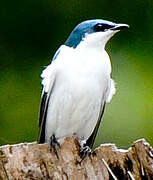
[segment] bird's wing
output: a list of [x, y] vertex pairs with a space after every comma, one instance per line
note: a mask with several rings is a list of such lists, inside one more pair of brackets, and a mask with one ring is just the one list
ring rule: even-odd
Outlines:
[[97, 134], [101, 121], [102, 117], [104, 113], [105, 105], [106, 104], [105, 101], [103, 105], [102, 103], [101, 111], [100, 111], [98, 120], [93, 132], [92, 133], [91, 135], [86, 142], [86, 145], [90, 147], [91, 148], [92, 148]]
[[90, 137], [88, 139], [86, 143], [90, 148], [92, 148], [97, 134], [101, 121], [102, 117], [104, 113], [106, 103], [109, 103], [110, 102], [112, 97], [115, 93], [115, 87], [114, 82], [111, 78], [110, 80], [110, 84], [109, 82], [108, 87], [106, 91], [105, 100], [102, 104], [101, 107], [101, 111], [100, 111], [98, 120], [94, 130]]
[[52, 63], [44, 70], [43, 71], [41, 75], [42, 79], [43, 90], [42, 93], [40, 108], [39, 117], [39, 130], [38, 139], [38, 143], [44, 143], [45, 141], [45, 132], [46, 118], [48, 106], [49, 101], [50, 97], [51, 94], [55, 83], [56, 71], [56, 65], [59, 58], [58, 57], [63, 48], [63, 46], [61, 46], [57, 51], [54, 56], [52, 60]]
[[39, 121], [39, 128], [38, 143], [44, 143], [45, 141], [45, 130], [46, 118], [48, 106], [48, 104], [52, 90], [54, 86], [55, 82], [55, 71], [54, 67], [51, 66], [53, 65], [49, 65], [43, 72], [42, 75], [43, 81], [42, 79], [43, 88], [41, 102], [40, 106]]
[[63, 57], [63, 54], [68, 52], [69, 54], [70, 48], [64, 45], [62, 45], [57, 51], [54, 56], [50, 65], [43, 71], [41, 75], [42, 79], [42, 83], [43, 87], [42, 95], [40, 108], [39, 121], [39, 130], [38, 139], [38, 143], [44, 143], [45, 141], [45, 132], [46, 118], [48, 109], [48, 105], [50, 98], [51, 95], [55, 84], [57, 71], [58, 67], [62, 61]]

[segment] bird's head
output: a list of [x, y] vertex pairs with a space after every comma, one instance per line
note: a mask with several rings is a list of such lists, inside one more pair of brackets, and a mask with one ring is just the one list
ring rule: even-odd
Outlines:
[[75, 48], [79, 46], [93, 47], [97, 47], [97, 46], [101, 47], [105, 47], [105, 46], [108, 41], [114, 34], [122, 29], [124, 29], [130, 27], [126, 24], [117, 24], [109, 21], [98, 19], [94, 19], [96, 20], [88, 20], [81, 23], [76, 26], [70, 35], [65, 43], [65, 45]]

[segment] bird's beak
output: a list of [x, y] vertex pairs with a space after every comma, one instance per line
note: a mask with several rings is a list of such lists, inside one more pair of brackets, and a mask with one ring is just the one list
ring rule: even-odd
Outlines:
[[110, 29], [113, 30], [120, 30], [124, 29], [129, 28], [129, 25], [125, 24], [116, 24], [115, 26]]

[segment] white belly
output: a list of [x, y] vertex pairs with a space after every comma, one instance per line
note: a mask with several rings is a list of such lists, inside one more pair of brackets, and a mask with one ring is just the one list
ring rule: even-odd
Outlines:
[[51, 96], [49, 107], [47, 115], [46, 128], [46, 140], [49, 141], [50, 136], [55, 133], [56, 138], [60, 139], [60, 138], [68, 136], [71, 136], [75, 134], [79, 139], [83, 139], [86, 140], [91, 134], [97, 122], [100, 110], [101, 104], [103, 100], [102, 95], [103, 95], [103, 91], [101, 91], [99, 87], [95, 87], [91, 83], [91, 85], [87, 87], [83, 86], [82, 87], [78, 86], [68, 87], [66, 85], [56, 89]]
[[72, 62], [68, 61], [60, 65], [59, 72], [56, 78], [54, 87], [50, 97], [46, 121], [46, 141], [49, 142], [51, 135], [55, 134], [56, 138], [60, 140], [61, 138], [69, 136], [75, 135], [81, 140], [87, 140], [92, 133], [95, 127], [98, 120], [99, 115], [101, 106], [104, 103], [106, 91], [110, 80], [110, 75], [107, 65], [110, 66], [110, 64], [103, 63], [101, 58], [98, 64], [93, 61], [84, 61], [82, 65], [77, 62]]

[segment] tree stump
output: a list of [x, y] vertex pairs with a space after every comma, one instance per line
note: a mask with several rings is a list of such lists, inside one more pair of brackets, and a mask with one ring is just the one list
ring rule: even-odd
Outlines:
[[68, 180], [66, 179], [75, 180], [140, 180], [153, 180], [153, 150], [151, 146], [143, 139], [138, 140], [127, 150], [119, 149], [113, 144], [104, 144], [96, 149], [88, 156], [84, 159], [82, 161], [79, 155], [80, 146], [77, 140], [73, 137], [71, 138], [65, 138], [62, 143], [60, 148], [57, 149], [57, 156], [54, 152], [47, 144], [37, 144], [36, 142], [30, 143], [24, 143], [13, 145], [6, 145], [0, 147], [0, 179], [19, 180], [31, 179], [34, 180], [47, 180], [51, 179], [56, 180]]

